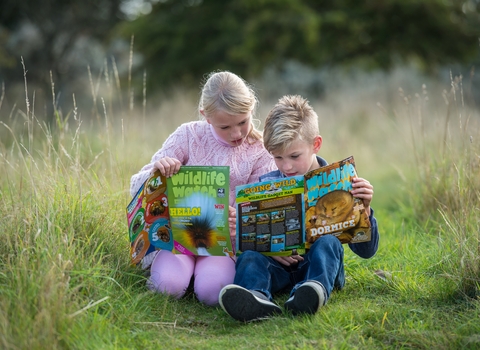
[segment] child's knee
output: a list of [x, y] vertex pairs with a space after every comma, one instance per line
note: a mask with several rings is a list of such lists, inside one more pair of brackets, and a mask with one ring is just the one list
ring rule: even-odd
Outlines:
[[218, 299], [220, 291], [221, 290], [214, 289], [204, 290], [206, 289], [201, 289], [199, 290], [195, 290], [195, 294], [198, 300], [202, 303], [208, 306], [217, 306], [219, 303], [219, 299]]
[[198, 300], [208, 306], [215, 306], [219, 304], [218, 298], [221, 289], [226, 285], [233, 283], [233, 278], [229, 278], [225, 280], [215, 280], [215, 278], [199, 278], [196, 276], [194, 284], [194, 291], [196, 296]]
[[151, 275], [147, 285], [150, 290], [160, 293], [164, 293], [174, 297], [178, 299], [182, 297], [185, 293], [187, 289], [189, 284], [189, 280], [182, 278], [164, 278], [161, 273], [151, 271]]
[[193, 273], [194, 260], [187, 256], [175, 255], [168, 251], [160, 251], [156, 256], [153, 262], [150, 270], [151, 274], [148, 283], [148, 288], [156, 292], [163, 293], [179, 298], [184, 295], [189, 285], [191, 277]]
[[255, 251], [249, 250], [246, 251], [242, 252], [238, 258], [237, 259], [236, 265], [245, 264], [251, 264], [260, 259], [264, 259], [262, 254]]
[[330, 234], [326, 235], [324, 235], [319, 237], [312, 246], [311, 249], [315, 250], [318, 249], [322, 250], [326, 249], [339, 250], [343, 250], [342, 244], [338, 238]]
[[218, 297], [221, 289], [227, 285], [233, 283], [235, 272], [235, 265], [230, 258], [222, 257], [206, 257], [208, 258], [198, 260], [195, 271], [194, 290], [198, 300], [203, 303], [210, 306], [214, 306], [218, 305]]

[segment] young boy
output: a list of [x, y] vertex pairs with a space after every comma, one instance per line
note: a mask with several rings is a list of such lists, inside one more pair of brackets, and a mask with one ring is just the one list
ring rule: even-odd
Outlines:
[[[345, 283], [345, 276], [343, 263], [344, 249], [338, 238], [332, 235], [324, 235], [317, 239], [305, 255], [294, 255], [282, 257], [276, 256], [269, 257], [255, 251], [245, 251], [239, 257], [236, 263], [236, 273], [233, 284], [225, 286], [219, 293], [219, 302], [224, 311], [236, 320], [243, 321], [257, 320], [281, 313], [282, 309], [272, 301], [272, 294], [290, 288], [290, 296], [283, 307], [293, 314], [314, 314], [325, 304], [334, 288], [341, 289]], [[304, 174], [327, 164], [324, 159], [316, 155], [322, 144], [322, 138], [318, 133], [318, 116], [306, 100], [300, 96], [283, 96], [269, 113], [265, 121], [264, 136], [264, 146], [274, 157], [278, 170], [261, 176], [260, 181], [273, 180], [285, 177]], [[373, 186], [364, 178], [355, 178], [350, 192], [356, 197], [362, 199], [371, 223], [371, 241], [361, 243], [349, 244], [349, 248], [362, 258], [370, 258], [377, 252], [379, 235], [376, 220], [370, 205], [373, 195]]]

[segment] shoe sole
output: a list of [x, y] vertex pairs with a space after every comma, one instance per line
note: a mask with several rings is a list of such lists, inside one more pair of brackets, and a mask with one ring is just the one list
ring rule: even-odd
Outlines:
[[[290, 311], [293, 315], [306, 314], [315, 314], [319, 309], [321, 305], [319, 296], [317, 292], [313, 287], [307, 286], [301, 286], [296, 290], [294, 298], [290, 303], [285, 303], [285, 308]], [[325, 301], [325, 295], [324, 298]]]
[[223, 310], [233, 318], [239, 321], [247, 322], [257, 320], [265, 319], [281, 312], [281, 308], [269, 301], [256, 298], [250, 291], [238, 286], [234, 288], [224, 290], [219, 299], [219, 303]]

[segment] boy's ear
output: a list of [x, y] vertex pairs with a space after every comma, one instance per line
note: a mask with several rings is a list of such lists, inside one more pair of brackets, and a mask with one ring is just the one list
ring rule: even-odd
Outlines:
[[321, 147], [323, 141], [321, 136], [319, 135], [318, 135], [314, 138], [313, 142], [314, 152], [317, 153], [318, 153]]

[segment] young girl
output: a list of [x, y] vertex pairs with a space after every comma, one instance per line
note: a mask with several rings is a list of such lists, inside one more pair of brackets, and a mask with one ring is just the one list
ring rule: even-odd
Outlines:
[[[203, 87], [198, 109], [202, 120], [183, 124], [167, 138], [161, 149], [154, 154], [150, 163], [143, 167], [140, 172], [131, 178], [130, 192], [133, 197], [152, 172], [158, 169], [164, 175], [169, 177], [178, 172], [181, 165], [230, 166], [230, 224], [232, 241], [235, 235], [233, 220], [235, 213], [235, 186], [242, 184], [258, 181], [259, 176], [276, 169], [273, 158], [263, 146], [261, 133], [254, 127], [253, 118], [257, 102], [253, 89], [240, 77], [230, 72], [211, 73]], [[180, 298], [184, 295], [192, 276], [194, 276], [194, 291], [199, 301], [211, 306], [217, 305], [219, 292], [226, 285], [233, 283], [235, 272], [235, 262], [228, 256], [191, 256], [173, 253], [166, 250], [160, 250], [152, 263], [149, 284], [152, 289]]]

